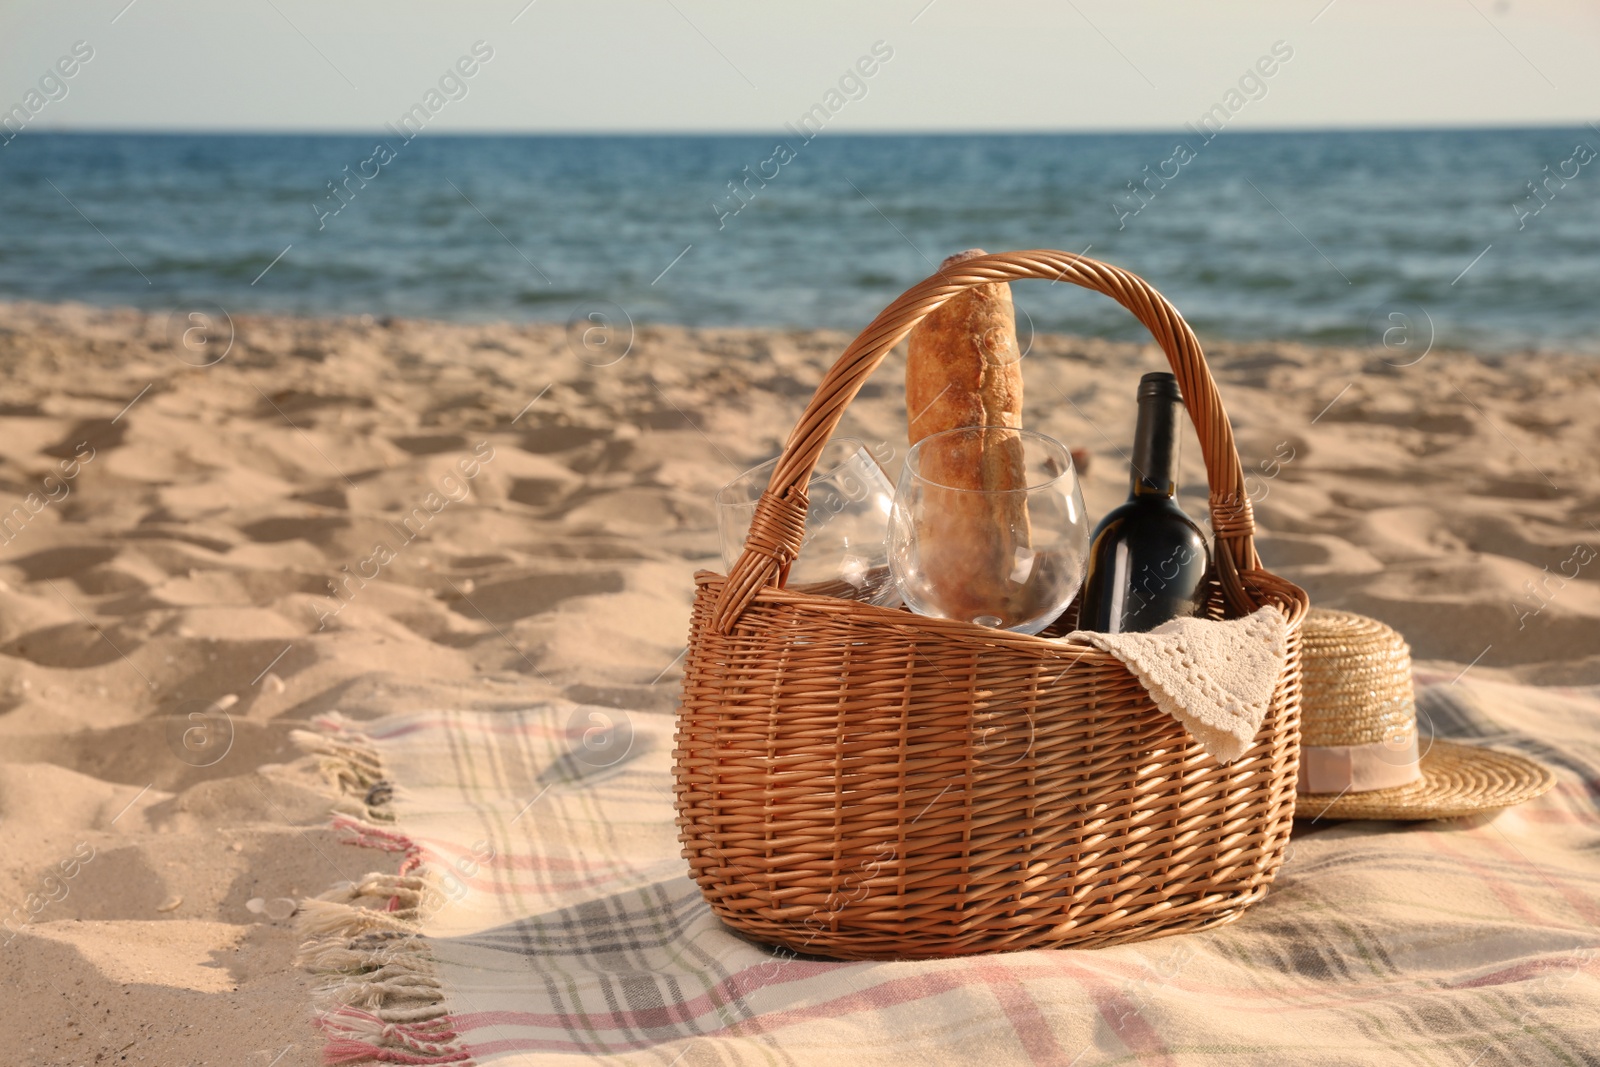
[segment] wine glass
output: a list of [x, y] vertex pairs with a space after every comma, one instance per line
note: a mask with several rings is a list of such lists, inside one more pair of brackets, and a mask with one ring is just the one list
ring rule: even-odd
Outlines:
[[1037, 432], [1007, 427], [966, 427], [933, 434], [916, 443], [909, 452], [896, 493], [890, 523], [890, 563], [898, 589], [915, 612], [1028, 634], [1039, 633], [1068, 606], [1083, 581], [1088, 553], [1088, 526], [1081, 490], [1069, 452], [1059, 441]]
[[[900, 597], [890, 573], [886, 540], [888, 520], [894, 497], [894, 486], [860, 440], [836, 437], [825, 446], [807, 487], [808, 505], [806, 528], [798, 556], [791, 566], [786, 587], [792, 590], [892, 606]], [[775, 458], [740, 475], [717, 492], [716, 501], [723, 560], [729, 571], [741, 554], [760, 495], [766, 489], [778, 462]]]

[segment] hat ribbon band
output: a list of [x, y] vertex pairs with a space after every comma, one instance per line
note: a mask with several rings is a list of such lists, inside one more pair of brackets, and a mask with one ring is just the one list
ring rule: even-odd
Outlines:
[[1421, 780], [1416, 732], [1412, 731], [1403, 743], [1387, 740], [1367, 744], [1346, 746], [1301, 746], [1297, 792], [1316, 794], [1358, 792], [1397, 787]]

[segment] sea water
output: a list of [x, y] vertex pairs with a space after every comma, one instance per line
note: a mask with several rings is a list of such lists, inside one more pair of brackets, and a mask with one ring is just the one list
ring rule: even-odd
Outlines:
[[[1169, 297], [1203, 336], [1362, 343], [1401, 319], [1445, 343], [1499, 352], [1535, 348], [1600, 352], [1600, 130], [1565, 129], [1196, 134], [938, 135], [539, 136], [251, 135], [18, 134], [0, 147], [0, 299], [75, 300], [161, 310], [213, 302], [230, 310], [564, 321], [590, 307], [619, 308], [635, 321], [860, 329], [886, 303], [957, 249], [1058, 248], [1099, 257], [1138, 272]], [[1141, 328], [1109, 301], [1062, 284], [1018, 287], [1024, 328], [1134, 339]]]

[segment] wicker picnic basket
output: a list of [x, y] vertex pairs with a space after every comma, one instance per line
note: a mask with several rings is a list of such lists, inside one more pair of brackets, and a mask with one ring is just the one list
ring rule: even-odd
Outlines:
[[[732, 573], [698, 572], [674, 754], [677, 822], [692, 876], [720, 919], [757, 941], [833, 958], [916, 958], [1047, 947], [1108, 945], [1218, 926], [1263, 896], [1282, 861], [1294, 813], [1299, 715], [1299, 622], [1308, 605], [1303, 590], [1263, 570], [1253, 543], [1253, 519], [1232, 432], [1196, 336], [1174, 308], [1142, 279], [1117, 267], [1060, 251], [1026, 251], [974, 257], [923, 281], [899, 297], [854, 340], [826, 375], [786, 444]], [[807, 484], [820, 452], [863, 382], [916, 323], [955, 294], [979, 283], [1033, 278], [1066, 281], [1110, 295], [1143, 322], [1168, 356], [1198, 434], [1207, 468], [1215, 546], [1208, 611], [1229, 619], [1275, 602], [1290, 619], [1290, 655], [1263, 727], [1245, 756], [1220, 766], [1170, 717], [1160, 712], [1121, 662], [1092, 646], [1023, 635], [783, 588], [803, 536]]]

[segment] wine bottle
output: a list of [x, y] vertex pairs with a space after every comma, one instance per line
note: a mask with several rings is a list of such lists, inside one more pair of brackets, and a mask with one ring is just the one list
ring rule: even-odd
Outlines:
[[1093, 532], [1078, 625], [1080, 629], [1111, 633], [1148, 631], [1174, 618], [1199, 613], [1203, 604], [1210, 555], [1205, 535], [1176, 503], [1179, 440], [1178, 418], [1182, 397], [1175, 375], [1157, 371], [1140, 378], [1130, 494], [1127, 501], [1107, 514]]

